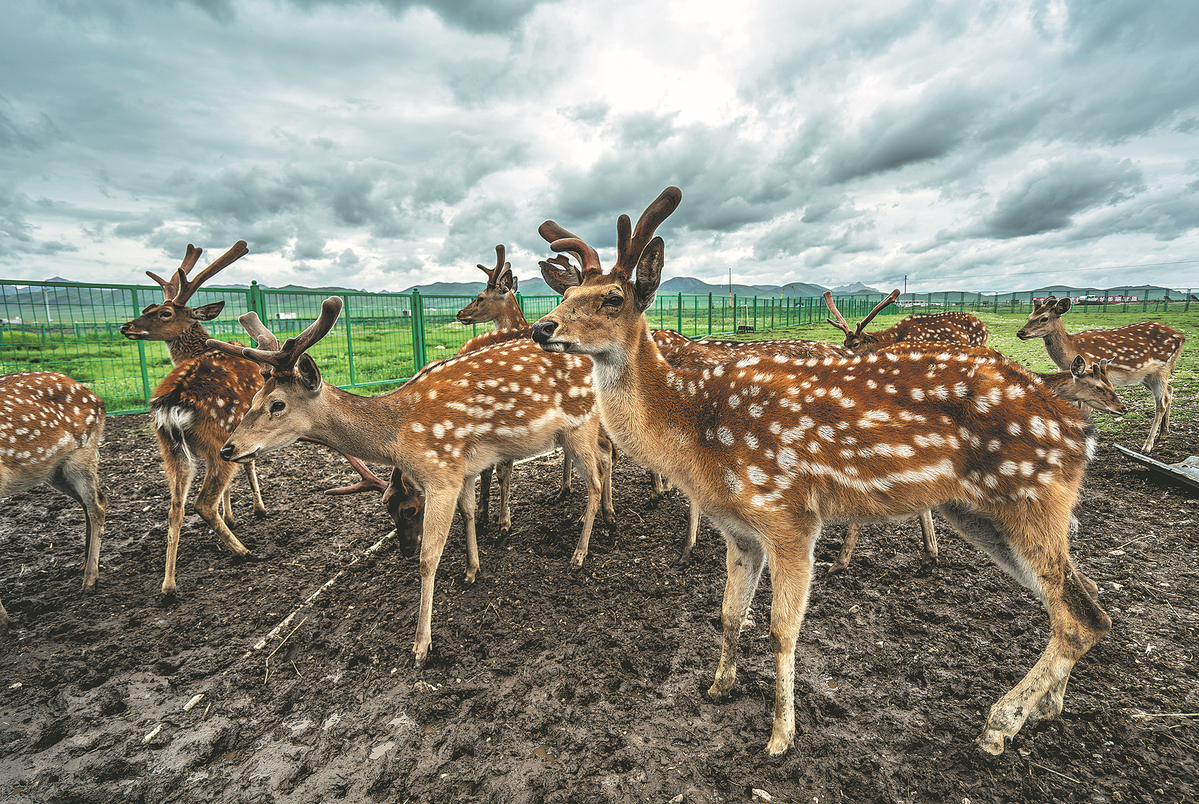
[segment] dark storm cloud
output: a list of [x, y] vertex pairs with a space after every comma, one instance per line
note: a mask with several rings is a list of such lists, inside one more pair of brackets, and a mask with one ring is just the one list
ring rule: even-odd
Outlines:
[[1069, 227], [1075, 216], [1092, 208], [1121, 202], [1145, 189], [1141, 170], [1128, 160], [1115, 161], [1093, 156], [1053, 161], [1025, 173], [1005, 189], [996, 202], [993, 209], [970, 234], [1005, 239], [1028, 236]]

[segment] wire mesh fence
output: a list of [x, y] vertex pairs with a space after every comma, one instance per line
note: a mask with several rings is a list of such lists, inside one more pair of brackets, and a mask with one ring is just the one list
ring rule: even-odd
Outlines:
[[[147, 286], [0, 280], [0, 373], [47, 370], [64, 373], [92, 387], [113, 414], [146, 411], [156, 384], [172, 369], [164, 344], [129, 340], [120, 334], [120, 325], [137, 317], [145, 306], [162, 301], [161, 288]], [[471, 296], [428, 296], [418, 293], [377, 293], [338, 291], [346, 305], [336, 327], [310, 351], [327, 381], [342, 388], [368, 388], [377, 393], [403, 383], [428, 362], [453, 355], [468, 339], [491, 327], [456, 323], [456, 312], [471, 301]], [[693, 338], [824, 322], [828, 312], [821, 297], [742, 296], [722, 294], [659, 293], [646, 315], [651, 327], [674, 330]], [[328, 291], [262, 288], [256, 282], [245, 288], [200, 288], [190, 301], [192, 307], [224, 301], [222, 313], [205, 326], [215, 339], [249, 341], [236, 316], [253, 310], [280, 341], [298, 334], [316, 319]], [[956, 293], [906, 295], [879, 314], [883, 317], [950, 310], [1020, 314], [1029, 311], [1041, 297], [1029, 293], [987, 295]], [[1080, 311], [1189, 311], [1199, 301], [1188, 288], [1154, 300], [1144, 294], [1102, 293], [1072, 298]], [[861, 320], [882, 297], [878, 293], [836, 297], [836, 304], [846, 320]], [[527, 320], [535, 321], [556, 307], [559, 296], [517, 296]]]

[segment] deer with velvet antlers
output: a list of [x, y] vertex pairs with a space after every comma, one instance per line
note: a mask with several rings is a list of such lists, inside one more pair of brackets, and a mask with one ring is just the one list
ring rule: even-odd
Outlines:
[[[93, 589], [99, 575], [99, 557], [107, 503], [98, 475], [99, 449], [106, 418], [104, 403], [82, 384], [67, 376], [53, 372], [30, 372], [0, 376], [0, 499], [45, 483], [80, 503], [84, 511], [86, 533], [82, 585], [85, 591]], [[0, 604], [0, 631], [8, 630], [8, 614]]]
[[1186, 339], [1181, 333], [1166, 325], [1155, 321], [1140, 322], [1113, 329], [1068, 333], [1061, 318], [1072, 307], [1069, 299], [1050, 296], [1035, 308], [1017, 335], [1021, 339], [1043, 338], [1050, 359], [1061, 369], [1068, 370], [1080, 354], [1093, 363], [1104, 359], [1108, 360], [1107, 374], [1116, 388], [1141, 384], [1153, 394], [1155, 406], [1154, 417], [1141, 451], [1148, 454], [1154, 446], [1159, 434], [1164, 435], [1169, 432], [1169, 416], [1173, 393], [1170, 384], [1171, 374]]
[[795, 730], [793, 688], [796, 639], [807, 604], [817, 538], [823, 525], [896, 518], [935, 507], [957, 530], [1045, 603], [1053, 632], [1045, 652], [1026, 677], [992, 707], [979, 744], [996, 755], [1025, 722], [1059, 715], [1071, 667], [1110, 630], [1111, 620], [1098, 605], [1096, 586], [1077, 571], [1069, 554], [1070, 521], [1094, 438], [1082, 414], [1004, 357], [949, 356], [936, 362], [889, 353], [828, 360], [753, 357], [696, 372], [671, 368], [649, 336], [645, 317], [661, 278], [664, 244], [653, 232], [678, 205], [682, 192], [671, 186], [645, 210], [634, 229], [624, 214], [617, 221], [617, 260], [609, 275], [603, 273], [596, 250], [549, 220], [539, 229], [555, 252], [572, 252], [583, 266], [583, 284], [565, 290], [564, 301], [534, 325], [534, 339], [549, 351], [591, 357], [597, 406], [610, 436], [635, 460], [674, 481], [725, 534], [728, 577], [722, 610], [723, 649], [710, 696], [723, 699], [734, 687], [739, 634], [763, 568], [769, 565], [772, 585], [770, 633], [776, 672], [774, 724], [766, 752], [780, 755], [792, 744]]
[[[229, 528], [237, 522], [231, 506], [229, 486], [237, 467], [219, 459], [219, 450], [245, 414], [263, 381], [257, 363], [207, 347], [208, 333], [202, 323], [217, 318], [226, 303], [221, 301], [192, 308], [186, 304], [205, 281], [249, 252], [245, 241], [240, 241], [193, 279], [187, 278], [203, 251], [189, 244], [183, 262], [169, 281], [147, 272], [164, 290], [164, 302], [147, 306], [140, 316], [121, 326], [121, 333], [129, 339], [165, 341], [174, 367], [159, 384], [151, 396], [150, 410], [171, 496], [168, 520], [168, 538], [162, 594], [170, 598], [178, 593], [175, 570], [179, 541], [189, 489], [197, 469], [203, 466], [205, 475], [194, 504], [198, 513], [235, 558], [243, 558], [250, 552]], [[242, 467], [251, 486], [255, 516], [266, 515], [253, 462]]]
[[834, 317], [826, 320], [845, 334], [844, 346], [856, 354], [862, 354], [897, 345], [925, 342], [944, 343], [955, 343], [970, 346], [985, 346], [988, 334], [985, 324], [976, 317], [967, 313], [949, 312], [910, 315], [885, 330], [870, 332], [865, 331], [865, 327], [884, 309], [897, 299], [901, 292], [896, 289], [874, 307], [871, 311], [852, 331], [834, 303], [831, 291], [826, 291], [823, 296], [826, 305]]
[[[500, 461], [525, 458], [559, 444], [585, 470], [589, 494], [582, 532], [571, 562], [579, 567], [585, 558], [594, 519], [601, 506], [603, 474], [610, 470], [609, 459], [598, 447], [599, 419], [595, 412], [589, 365], [583, 357], [549, 355], [529, 340], [508, 340], [427, 366], [400, 389], [380, 397], [359, 397], [324, 382], [316, 363], [305, 351], [331, 330], [343, 306], [340, 297], [325, 300], [319, 317], [305, 332], [281, 345], [252, 312], [238, 318], [259, 346], [248, 348], [209, 340], [211, 346], [260, 362], [268, 376], [247, 414], [220, 451], [227, 461], [246, 462], [265, 452], [284, 447], [307, 435], [360, 458], [393, 466], [409, 485], [394, 491], [421, 496], [424, 506], [420, 543], [420, 605], [414, 651], [416, 666], [422, 666], [431, 646], [431, 619], [435, 577], [456, 507], [462, 513], [467, 544], [466, 580], [473, 582], [479, 567], [474, 519], [475, 507], [474, 481], [481, 470]], [[612, 515], [610, 498], [602, 500], [606, 518]], [[419, 545], [402, 545], [409, 556]]]

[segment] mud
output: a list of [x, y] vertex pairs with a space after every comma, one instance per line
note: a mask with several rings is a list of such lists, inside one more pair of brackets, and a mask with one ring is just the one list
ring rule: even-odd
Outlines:
[[[259, 462], [269, 517], [254, 521], [245, 480], [234, 480], [236, 531], [254, 558], [235, 564], [195, 514], [186, 520], [179, 560], [180, 600], [166, 605], [159, 597], [169, 499], [147, 416], [110, 417], [102, 458], [110, 502], [97, 591], [81, 592], [82, 511], [47, 487], [0, 502], [0, 595], [12, 618], [11, 632], [0, 640], [0, 797], [12, 802], [742, 802], [1170, 802], [1199, 800], [1199, 634], [1199, 495], [1158, 481], [1104, 443], [1089, 473], [1080, 507], [1075, 559], [1098, 586], [1115, 628], [1075, 667], [1062, 718], [1026, 727], [998, 759], [981, 754], [973, 743], [994, 700], [1022, 677], [1049, 641], [1048, 622], [1040, 604], [939, 522], [941, 564], [921, 569], [918, 522], [866, 527], [847, 572], [826, 577], [843, 533], [825, 533], [797, 661], [797, 741], [781, 760], [762, 753], [770, 732], [774, 674], [769, 648], [769, 581], [758, 592], [732, 701], [716, 704], [705, 698], [719, 657], [724, 551], [719, 535], [705, 525], [689, 566], [674, 564], [688, 520], [677, 492], [651, 506], [649, 476], [624, 457], [615, 473], [616, 528], [597, 526], [583, 570], [568, 568], [585, 499], [541, 501], [559, 482], [557, 456], [516, 467], [514, 531], [502, 550], [483, 535], [481, 577], [468, 586], [460, 526], [456, 523], [437, 578], [431, 661], [418, 673], [411, 661], [419, 585], [416, 559], [402, 558], [378, 495], [328, 497], [323, 490], [355, 479], [340, 456], [318, 446], [298, 445]], [[1180, 420], [1154, 456], [1172, 462], [1199, 451], [1199, 426]], [[1139, 445], [1146, 423], [1143, 411], [1121, 424], [1120, 443]]]

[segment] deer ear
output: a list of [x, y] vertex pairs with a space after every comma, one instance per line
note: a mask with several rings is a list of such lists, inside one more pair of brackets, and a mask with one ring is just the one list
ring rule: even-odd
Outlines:
[[510, 263], [505, 263], [504, 267], [500, 272], [496, 285], [497, 289], [504, 293], [515, 289], [515, 279], [511, 271]]
[[1058, 315], [1063, 315], [1071, 309], [1071, 303], [1069, 298], [1064, 297], [1059, 299], [1058, 299], [1055, 305], [1055, 310]]
[[555, 293], [562, 296], [567, 288], [573, 287], [579, 284], [577, 277], [570, 271], [562, 268], [552, 261], [540, 261], [539, 264], [544, 280]]
[[225, 301], [219, 301], [213, 303], [204, 305], [200, 307], [193, 308], [192, 313], [196, 319], [206, 321], [214, 319], [220, 314], [225, 305]]
[[661, 272], [664, 262], [664, 241], [660, 236], [656, 236], [650, 242], [640, 256], [636, 269], [636, 279], [635, 283], [636, 303], [639, 311], [643, 312], [652, 305], [660, 282]]
[[1088, 373], [1085, 359], [1081, 354], [1076, 356], [1071, 366], [1071, 370], [1073, 375], [1078, 378], [1085, 377]]
[[316, 391], [320, 389], [322, 382], [321, 374], [313, 358], [309, 354], [305, 353], [298, 358], [295, 368], [295, 373], [304, 387], [311, 391]]

